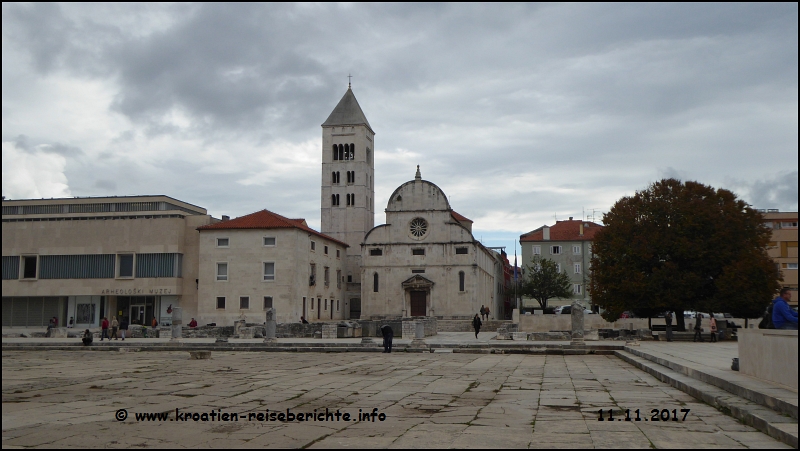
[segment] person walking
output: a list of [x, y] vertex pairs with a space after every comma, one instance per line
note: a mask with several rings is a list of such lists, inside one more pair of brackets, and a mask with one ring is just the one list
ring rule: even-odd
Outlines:
[[798, 330], [798, 312], [789, 307], [788, 302], [791, 301], [791, 293], [787, 287], [780, 290], [780, 295], [773, 300], [772, 318], [772, 322], [775, 329]]
[[695, 320], [694, 335], [693, 341], [695, 342], [699, 341], [702, 342], [704, 341], [701, 334], [702, 333], [702, 329], [701, 325], [702, 317], [700, 312], [696, 312]]
[[104, 338], [109, 338], [110, 341], [110, 339], [108, 336], [109, 322], [107, 319], [107, 317], [103, 317], [103, 319], [101, 325], [101, 331], [102, 329], [101, 336], [101, 340], [102, 342]]
[[52, 316], [49, 320], [48, 327], [47, 325], [46, 333], [45, 337], [51, 337], [52, 335], [52, 330], [55, 326], [54, 323], [54, 319]]
[[393, 329], [389, 325], [385, 324], [380, 327], [380, 329], [383, 339], [383, 345], [384, 349], [383, 353], [391, 353], [392, 348], [393, 334]]
[[112, 319], [111, 324], [111, 328], [112, 330], [111, 335], [109, 339], [110, 341], [112, 336], [115, 340], [118, 340], [117, 332], [119, 327], [119, 323], [117, 320], [116, 316], [113, 316]]
[[710, 330], [711, 334], [710, 341], [713, 342], [717, 342], [717, 324], [713, 312], [712, 312], [710, 316], [711, 316], [710, 321]]
[[486, 309], [484, 305], [483, 304], [479, 310], [479, 312], [481, 319], [483, 319], [485, 314]]
[[484, 311], [485, 315], [485, 320], [487, 321], [489, 320], [490, 310], [487, 306]]
[[672, 327], [673, 316], [671, 311], [667, 311], [665, 316], [666, 330], [666, 337], [668, 342], [672, 342], [673, 340]]
[[477, 340], [478, 336], [480, 329], [482, 325], [481, 319], [480, 319], [478, 314], [477, 313], [473, 319], [472, 324], [475, 331], [475, 336]]
[[122, 317], [120, 324], [120, 331], [123, 342], [125, 340], [125, 336], [128, 329], [128, 321], [126, 317]]

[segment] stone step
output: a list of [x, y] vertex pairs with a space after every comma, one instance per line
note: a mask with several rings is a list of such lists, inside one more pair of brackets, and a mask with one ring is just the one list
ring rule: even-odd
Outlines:
[[729, 374], [725, 373], [715, 374], [721, 372], [712, 368], [699, 368], [688, 363], [682, 363], [673, 358], [669, 360], [653, 355], [645, 350], [626, 347], [625, 351], [674, 371], [724, 390], [735, 395], [776, 411], [781, 414], [789, 416], [797, 420], [798, 414], [797, 392], [777, 387], [767, 382], [759, 381], [739, 373]]
[[637, 350], [626, 347], [624, 351], [614, 351], [615, 355], [630, 364], [652, 375], [662, 381], [698, 399], [756, 429], [795, 448], [798, 448], [798, 420], [788, 415], [780, 413], [771, 408], [738, 396], [731, 392], [660, 364], [638, 355]]

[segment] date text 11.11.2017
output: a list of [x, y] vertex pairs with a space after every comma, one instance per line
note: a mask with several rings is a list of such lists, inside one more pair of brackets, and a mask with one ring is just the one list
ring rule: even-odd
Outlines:
[[[690, 409], [660, 409], [652, 409], [650, 417], [645, 416], [643, 419], [640, 415], [640, 408], [633, 411], [634, 417], [632, 418], [630, 409], [626, 409], [624, 417], [620, 417], [614, 418], [612, 409], [608, 409], [607, 418], [604, 418], [604, 409], [600, 409], [599, 414], [598, 421], [685, 421]], [[617, 412], [621, 414], [623, 412], [619, 411]]]

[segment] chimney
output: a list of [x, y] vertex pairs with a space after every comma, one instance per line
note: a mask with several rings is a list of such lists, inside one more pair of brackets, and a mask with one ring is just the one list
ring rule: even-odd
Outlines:
[[573, 219], [573, 217], [569, 217], [569, 220], [572, 221]]
[[584, 235], [584, 224], [582, 221], [580, 224], [579, 231], [579, 235], [582, 236]]
[[542, 230], [543, 230], [543, 240], [550, 240], [550, 227], [548, 226], [544, 226]]
[[230, 220], [230, 217], [227, 215], [222, 215], [221, 220], [222, 221], [226, 221]]

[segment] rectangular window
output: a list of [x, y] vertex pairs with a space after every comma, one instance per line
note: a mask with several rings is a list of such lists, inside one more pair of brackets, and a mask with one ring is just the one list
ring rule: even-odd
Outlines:
[[[17, 280], [20, 276], [19, 272], [20, 262], [20, 256], [2, 256], [2, 280]], [[113, 260], [111, 261], [112, 265], [113, 265]]]
[[243, 296], [241, 297], [240, 298], [240, 309], [249, 309], [249, 296]]
[[274, 237], [264, 237], [263, 240], [263, 244], [264, 246], [273, 247], [276, 245], [276, 238]]
[[412, 249], [412, 255], [425, 255], [425, 249]]
[[330, 279], [330, 271], [328, 266], [324, 267], [324, 282], [325, 286], [329, 286], [330, 282], [329, 277]]
[[533, 255], [541, 255], [541, 246], [537, 245], [533, 245], [535, 246], [532, 246]]
[[316, 284], [316, 265], [312, 263], [311, 265], [310, 263], [310, 271], [309, 286], [315, 286]]
[[465, 273], [462, 271], [460, 271], [459, 274], [459, 291], [464, 292], [465, 290]]
[[561, 265], [562, 264], [558, 263], [556, 265], [557, 272], [560, 273], [561, 273]]
[[275, 262], [263, 262], [263, 281], [275, 281]]
[[340, 300], [336, 300], [336, 311], [339, 311], [339, 305], [340, 307], [339, 301]]
[[798, 226], [798, 222], [796, 221], [792, 222], [781, 222], [781, 228], [797, 228]]
[[352, 275], [348, 275], [347, 277], [347, 281], [348, 283], [352, 283]]
[[574, 270], [575, 274], [581, 274], [581, 264], [579, 263], [575, 263], [574, 266]]
[[341, 288], [342, 278], [341, 274], [341, 270], [337, 270], [336, 275], [337, 284], [337, 288]]
[[787, 263], [786, 265], [786, 269], [793, 270], [797, 270], [798, 268], [798, 263]]
[[423, 269], [413, 269], [411, 270], [412, 274], [421, 274], [425, 273], [425, 270]]
[[[272, 296], [264, 296], [263, 301], [263, 306], [264, 310], [268, 309], [273, 308], [273, 300]], [[304, 300], [305, 302], [305, 297]]]
[[553, 255], [561, 254], [562, 250], [562, 247], [560, 246], [551, 246], [551, 252], [549, 252]]
[[340, 258], [340, 251], [338, 248], [336, 251], [336, 257], [337, 259]]
[[326, 244], [324, 247], [324, 254], [327, 255], [328, 255], [328, 247]]
[[219, 281], [227, 281], [228, 279], [228, 266], [227, 262], [219, 262], [215, 265], [217, 266], [216, 276], [216, 280]]
[[132, 278], [134, 274], [133, 275], [134, 261], [134, 254], [118, 254], [118, 273], [117, 277], [122, 277]]
[[580, 284], [574, 284], [573, 290], [574, 294], [580, 294], [582, 293], [582, 289]]
[[221, 248], [225, 248], [229, 247], [229, 238], [217, 238], [216, 241], [216, 247]]
[[316, 247], [316, 243], [313, 241], [311, 241], [311, 251], [315, 251]]
[[456, 254], [468, 254], [468, 248], [466, 247], [457, 247], [455, 251]]
[[581, 253], [581, 246], [579, 245], [576, 245], [572, 246], [572, 253], [575, 255], [580, 255]]
[[216, 308], [219, 309], [225, 309], [226, 298], [224, 297], [217, 297], [216, 300]]
[[326, 298], [324, 301], [324, 310], [327, 311], [328, 307], [328, 301]]
[[37, 279], [37, 256], [23, 256], [23, 279]]
[[376, 249], [370, 249], [370, 255], [373, 256], [378, 256], [382, 255], [382, 249], [374, 248]]

